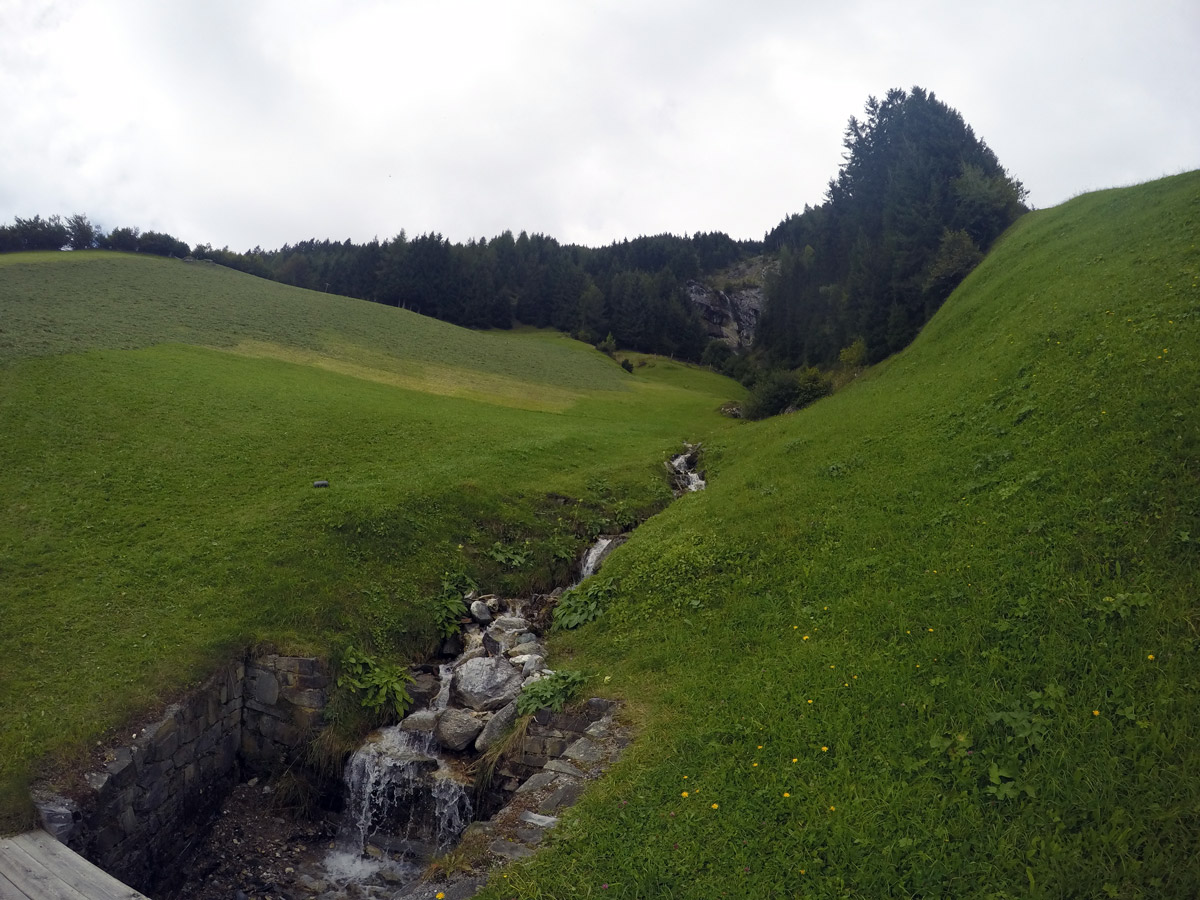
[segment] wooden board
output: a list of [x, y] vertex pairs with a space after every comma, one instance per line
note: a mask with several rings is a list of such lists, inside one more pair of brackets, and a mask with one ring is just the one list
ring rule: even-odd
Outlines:
[[101, 870], [44, 832], [36, 831], [0, 840], [0, 900], [147, 900], [144, 896]]

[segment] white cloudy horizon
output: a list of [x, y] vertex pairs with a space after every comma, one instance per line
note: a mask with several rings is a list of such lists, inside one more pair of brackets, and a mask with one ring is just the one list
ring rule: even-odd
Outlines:
[[869, 96], [920, 85], [957, 110], [1028, 190], [1031, 205], [1049, 207], [1085, 191], [1145, 181], [1200, 166], [1200, 7], [1176, 0], [985, 4], [917, 0], [904, 6], [868, 0], [830, 4], [752, 0], [735, 4], [673, 0], [433, 4], [369, 0], [186, 4], [148, 0], [0, 0], [0, 223], [21, 216], [85, 213], [98, 225], [163, 230], [193, 245], [270, 248], [311, 238], [359, 241], [435, 231], [456, 242], [525, 230], [592, 247], [645, 234], [719, 231], [757, 240], [789, 214], [820, 202], [841, 161], [843, 130]]

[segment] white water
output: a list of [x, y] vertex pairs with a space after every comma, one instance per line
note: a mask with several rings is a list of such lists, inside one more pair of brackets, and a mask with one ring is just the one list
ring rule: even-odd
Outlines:
[[[469, 786], [460, 783], [438, 751], [433, 735], [403, 731], [398, 725], [382, 729], [352, 755], [344, 775], [347, 791], [347, 807], [334, 849], [325, 858], [325, 869], [331, 879], [342, 882], [365, 879], [385, 865], [395, 868], [394, 862], [371, 857], [375, 844], [391, 850], [441, 851], [449, 847], [471, 820], [473, 811]], [[450, 666], [442, 666], [443, 689], [435, 703], [449, 698]]]
[[584, 558], [581, 569], [580, 580], [587, 578], [595, 573], [601, 560], [610, 546], [613, 542], [612, 538], [601, 537], [597, 541], [588, 551]]
[[435, 711], [445, 710], [449, 705], [453, 668], [453, 663], [439, 665], [438, 677], [439, 681], [439, 691], [430, 703], [429, 708]]
[[681, 486], [686, 488], [687, 493], [702, 490], [707, 486], [705, 480], [689, 466], [689, 458], [692, 451], [689, 451], [672, 458], [669, 464], [671, 471], [675, 473]]

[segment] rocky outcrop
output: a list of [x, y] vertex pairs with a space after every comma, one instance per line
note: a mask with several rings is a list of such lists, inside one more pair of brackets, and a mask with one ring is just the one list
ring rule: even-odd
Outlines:
[[752, 343], [760, 312], [763, 305], [763, 292], [761, 287], [756, 286], [740, 288], [727, 293], [695, 281], [688, 281], [686, 287], [688, 299], [698, 311], [707, 328], [710, 337], [723, 340], [736, 349], [748, 349]]

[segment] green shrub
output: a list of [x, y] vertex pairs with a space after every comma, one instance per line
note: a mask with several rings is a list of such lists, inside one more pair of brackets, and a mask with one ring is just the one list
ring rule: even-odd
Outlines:
[[407, 669], [395, 665], [383, 663], [359, 649], [352, 647], [345, 650], [340, 661], [337, 686], [349, 691], [362, 708], [372, 713], [375, 718], [385, 720], [394, 712], [396, 719], [402, 718], [413, 703], [406, 686], [414, 681]]
[[553, 629], [564, 630], [576, 628], [599, 617], [603, 611], [615, 596], [617, 589], [615, 579], [589, 578], [587, 582], [563, 594], [553, 612]]
[[779, 414], [790, 407], [801, 408], [832, 392], [832, 383], [815, 368], [809, 368], [796, 373], [785, 371], [778, 371], [770, 373], [756, 383], [743, 407], [743, 418], [756, 420]]
[[440, 637], [447, 638], [458, 633], [463, 625], [461, 621], [468, 611], [464, 599], [465, 595], [476, 588], [477, 584], [471, 577], [460, 571], [455, 573], [447, 573], [442, 577], [441, 590], [434, 602], [433, 614]]
[[560, 670], [551, 675], [530, 683], [524, 687], [517, 699], [517, 710], [519, 715], [530, 715], [543, 708], [549, 708], [556, 712], [560, 711], [572, 700], [586, 680], [580, 671]]

